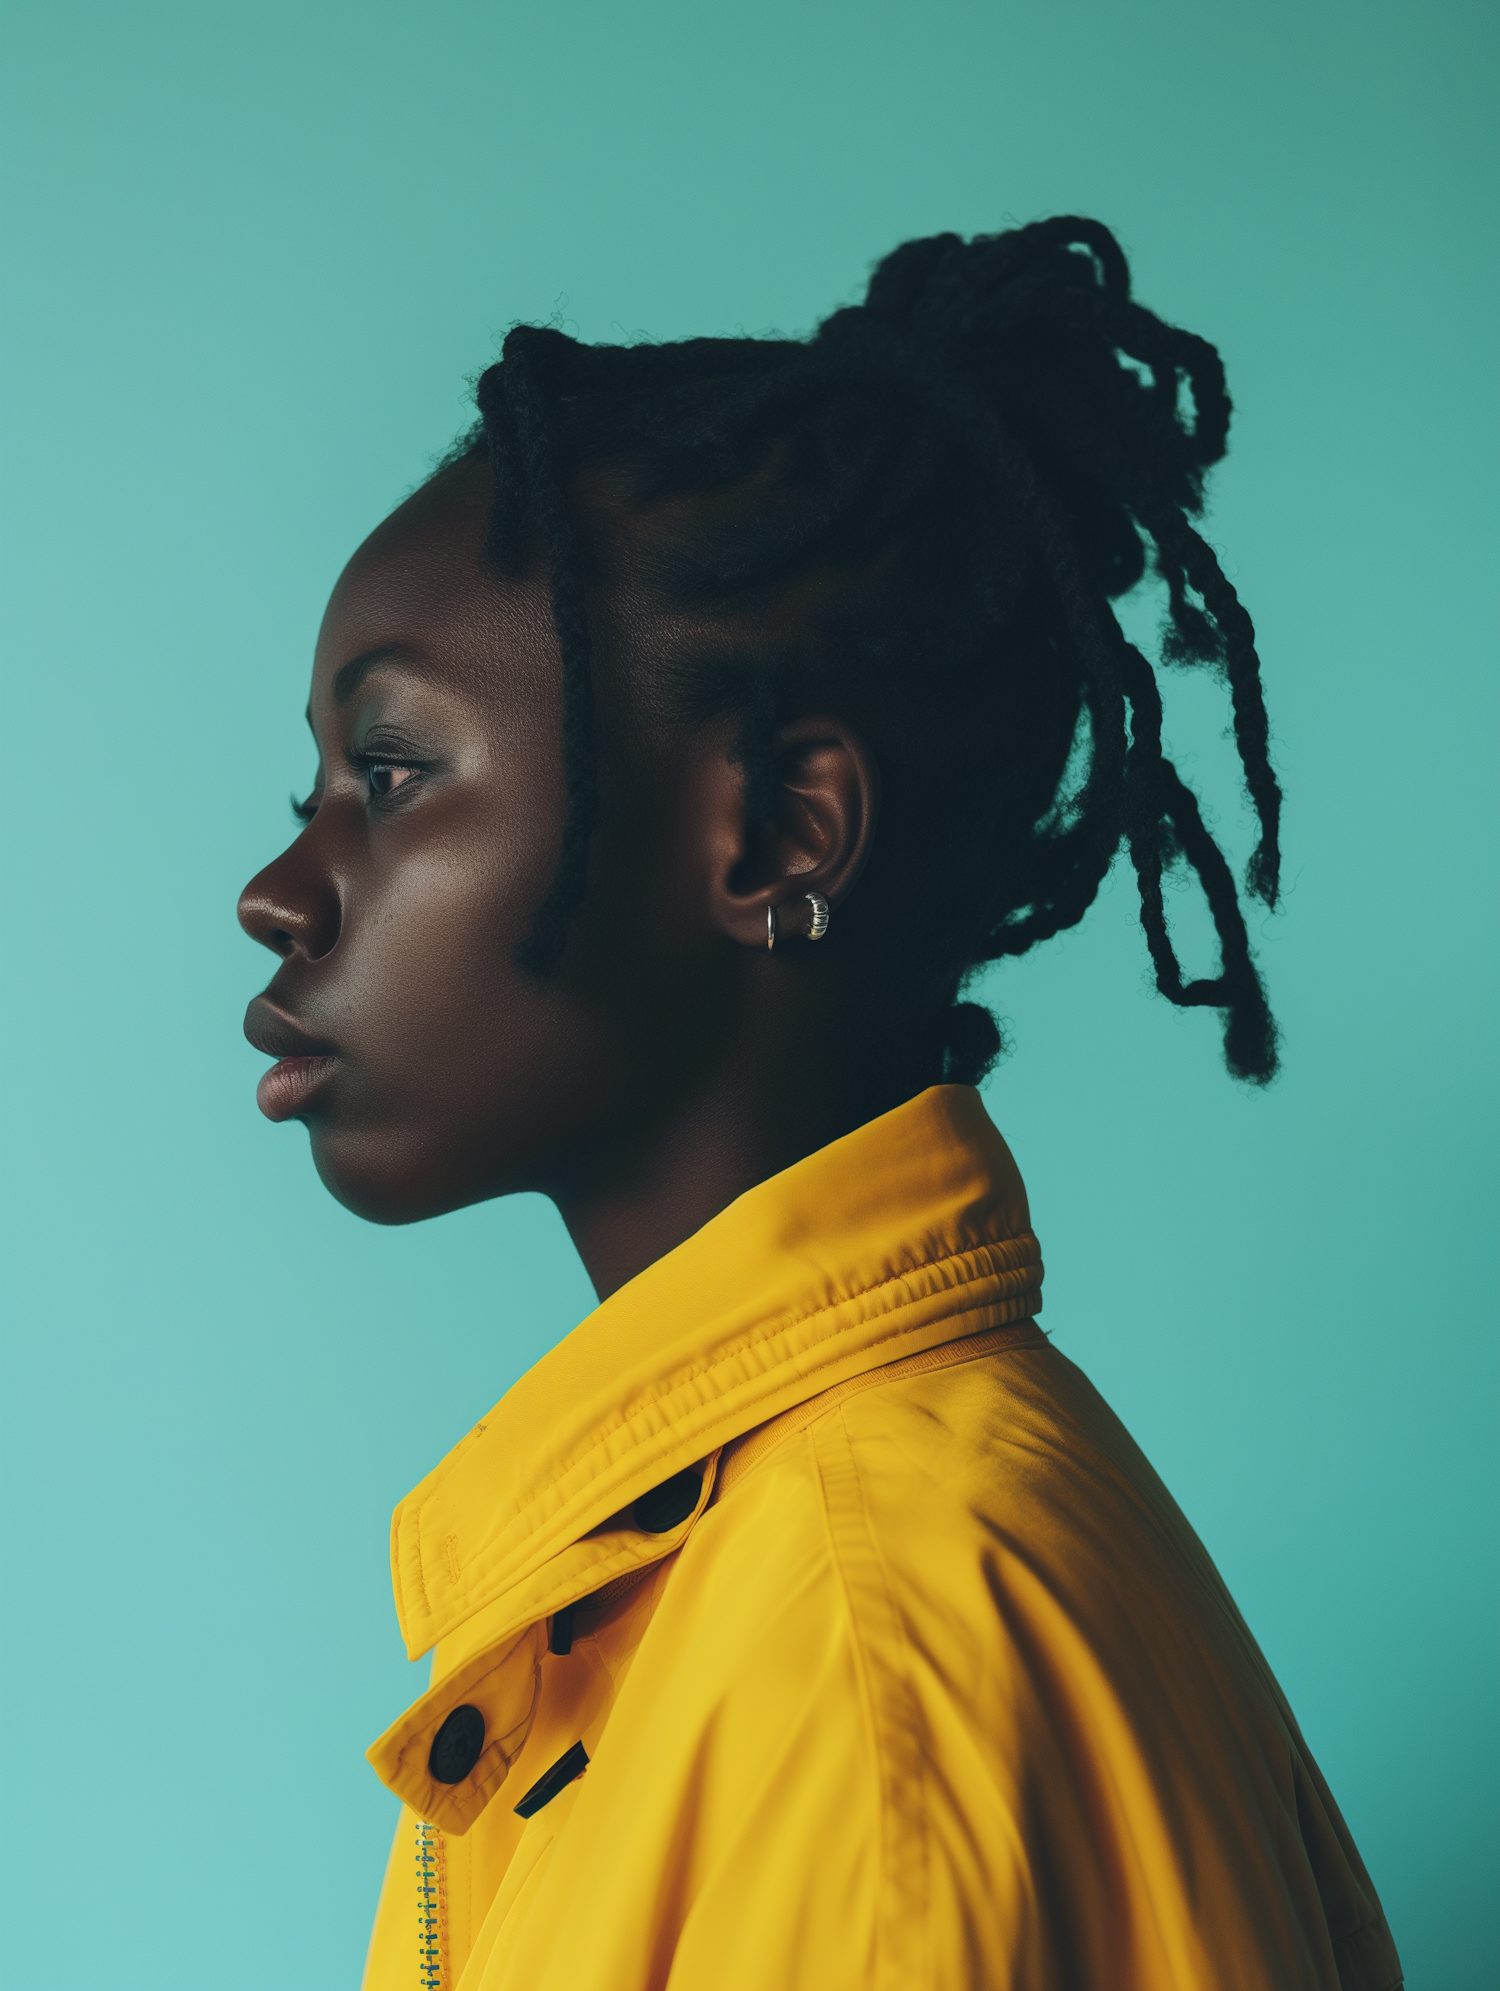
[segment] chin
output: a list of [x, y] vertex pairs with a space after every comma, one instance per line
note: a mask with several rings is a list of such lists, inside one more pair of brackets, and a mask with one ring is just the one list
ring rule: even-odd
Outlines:
[[385, 1226], [400, 1226], [427, 1220], [482, 1199], [485, 1192], [453, 1183], [448, 1170], [433, 1166], [431, 1155], [412, 1154], [412, 1144], [393, 1131], [377, 1134], [362, 1130], [356, 1135], [313, 1122], [309, 1127], [314, 1166], [325, 1188], [341, 1205], [362, 1220]]

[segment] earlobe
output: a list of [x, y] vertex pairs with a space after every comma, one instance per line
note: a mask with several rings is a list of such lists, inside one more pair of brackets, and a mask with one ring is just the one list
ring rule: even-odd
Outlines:
[[[828, 900], [822, 893], [811, 891], [801, 895], [811, 909], [804, 937], [810, 941], [820, 941], [827, 933], [831, 916]], [[766, 950], [774, 951], [778, 938], [780, 921], [777, 905], [770, 902], [766, 907], [767, 921]]]

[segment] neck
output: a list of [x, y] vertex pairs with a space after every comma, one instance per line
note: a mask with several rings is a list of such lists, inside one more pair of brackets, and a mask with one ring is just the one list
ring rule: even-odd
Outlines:
[[726, 1060], [705, 1082], [701, 1073], [649, 1120], [591, 1145], [586, 1157], [577, 1157], [548, 1188], [601, 1300], [681, 1243], [741, 1194], [925, 1089], [934, 1080], [916, 1059], [886, 1065], [874, 1075], [822, 1038], [820, 1055], [810, 1055], [795, 1042], [779, 1044], [773, 1055], [757, 1054], [752, 1046]]

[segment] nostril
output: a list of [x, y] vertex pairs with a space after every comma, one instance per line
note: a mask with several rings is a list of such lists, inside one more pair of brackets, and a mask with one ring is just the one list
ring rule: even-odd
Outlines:
[[238, 907], [239, 922], [246, 935], [284, 960], [300, 954], [312, 959], [320, 958], [335, 946], [342, 923], [339, 893], [333, 881], [325, 875], [309, 875], [299, 843], [243, 890]]
[[285, 909], [277, 905], [253, 886], [242, 893], [236, 909], [239, 926], [250, 939], [285, 958], [292, 950], [293, 937], [286, 921]]

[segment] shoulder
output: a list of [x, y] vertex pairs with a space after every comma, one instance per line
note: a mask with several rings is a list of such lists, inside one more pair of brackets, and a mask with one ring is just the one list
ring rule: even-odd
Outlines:
[[[1152, 1759], [1169, 1783], [1198, 1782], [1206, 1759], [1227, 1763], [1253, 1730], [1255, 1757], [1287, 1764], [1284, 1704], [1201, 1543], [1117, 1418], [1079, 1370], [1039, 1337], [1029, 1344], [851, 1391], [765, 1459], [725, 1501], [726, 1518], [740, 1498], [745, 1553], [770, 1573], [795, 1559], [827, 1571], [819, 1606], [825, 1625], [840, 1620], [849, 1642], [887, 1811], [923, 1813], [937, 1828], [950, 1811], [956, 1840], [981, 1832], [996, 1846], [1010, 1841], [1037, 1785], [1087, 1791], [1107, 1764], [1128, 1780], [1130, 1761]], [[800, 1576], [788, 1589], [813, 1601]]]
[[1097, 1583], [1096, 1561], [1142, 1553], [1212, 1574], [1194, 1535], [1128, 1434], [1084, 1376], [1039, 1335], [1013, 1347], [921, 1368], [905, 1363], [847, 1384], [748, 1440], [730, 1457], [722, 1491], [683, 1560], [700, 1583], [755, 1595], [761, 1612], [776, 1619], [791, 1600], [803, 1611], [845, 1616], [862, 1641], [891, 1629], [891, 1610], [907, 1611], [924, 1590], [946, 1617], [957, 1607], [970, 1610], [977, 1628], [994, 1629], [994, 1565], [1004, 1550], [1022, 1548], [1031, 1564], [1050, 1558], [1070, 1567], [1081, 1586]]
[[1093, 1594], [1137, 1594], [1142, 1578], [1181, 1594], [1195, 1609], [1213, 1592], [1216, 1609], [1229, 1603], [1202, 1545], [1129, 1432], [1081, 1371], [1039, 1334], [1032, 1342], [853, 1393], [813, 1434], [830, 1465], [842, 1456], [858, 1486], [861, 1509], [892, 1578], [929, 1583], [967, 1582], [979, 1564], [988, 1602], [980, 1615], [994, 1618], [996, 1570], [1017, 1554], [1053, 1586]]

